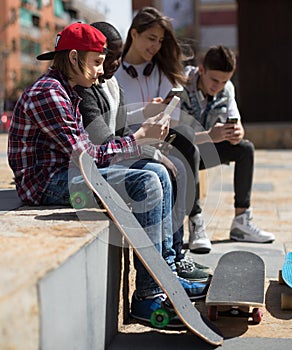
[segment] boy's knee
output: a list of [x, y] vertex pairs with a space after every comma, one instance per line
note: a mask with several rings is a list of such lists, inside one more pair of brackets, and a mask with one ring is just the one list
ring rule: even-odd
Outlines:
[[[154, 193], [162, 197], [163, 193], [163, 192], [159, 175], [153, 172], [147, 172], [147, 174], [145, 174], [145, 182], [147, 191], [151, 190]], [[166, 171], [166, 176], [168, 176], [167, 172]], [[161, 177], [161, 174], [160, 175]]]
[[250, 153], [248, 154], [253, 154], [255, 149], [254, 145], [251, 141], [247, 140], [246, 141], [245, 139], [240, 142], [240, 146], [242, 147], [244, 151]]
[[194, 135], [194, 131], [190, 126], [183, 124], [179, 124], [181, 125], [176, 126], [174, 130], [178, 132], [180, 137], [184, 137], [186, 139], [190, 142], [193, 143]]

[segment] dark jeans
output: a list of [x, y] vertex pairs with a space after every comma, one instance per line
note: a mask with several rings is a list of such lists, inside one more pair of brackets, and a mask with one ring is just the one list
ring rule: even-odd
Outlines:
[[[252, 185], [253, 181], [254, 161], [254, 147], [253, 143], [247, 140], [242, 140], [239, 144], [233, 145], [226, 141], [218, 143], [207, 143], [199, 145], [198, 146], [200, 157], [199, 169], [206, 169], [221, 164], [228, 164], [231, 162], [235, 162], [233, 183], [234, 189], [234, 208], [247, 208], [250, 206]], [[200, 212], [200, 206], [198, 209], [195, 203], [194, 209], [194, 213]], [[214, 145], [216, 150], [217, 154], [213, 155], [214, 151]], [[197, 197], [200, 194], [196, 194]]]
[[187, 170], [188, 179], [187, 184], [187, 212], [191, 216], [201, 213], [200, 198], [199, 175], [199, 170], [206, 169], [222, 164], [228, 164], [235, 161], [234, 178], [234, 208], [248, 208], [250, 205], [254, 165], [254, 146], [252, 142], [243, 139], [239, 144], [233, 145], [226, 141], [218, 143], [208, 143], [197, 145], [193, 144], [194, 133], [192, 128], [186, 125], [181, 125], [172, 131], [176, 132], [177, 136], [173, 143], [173, 147], [172, 153], [183, 161]]

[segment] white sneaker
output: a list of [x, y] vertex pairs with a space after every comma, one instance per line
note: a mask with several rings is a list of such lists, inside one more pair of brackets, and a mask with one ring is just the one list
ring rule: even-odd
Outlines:
[[276, 237], [272, 233], [262, 230], [255, 225], [252, 221], [252, 208], [248, 208], [243, 214], [234, 217], [231, 227], [230, 234], [230, 239], [238, 241], [254, 242], [259, 243], [269, 243], [274, 241]]
[[206, 233], [204, 220], [201, 213], [196, 215], [192, 217], [189, 217], [189, 248], [193, 253], [197, 253], [201, 254], [205, 253], [209, 253], [211, 249], [211, 243]]

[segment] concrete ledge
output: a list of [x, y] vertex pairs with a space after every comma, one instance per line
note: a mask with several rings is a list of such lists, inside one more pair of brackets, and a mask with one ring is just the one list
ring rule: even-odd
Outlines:
[[22, 204], [22, 203], [19, 199], [17, 193], [15, 189], [0, 189], [0, 214], [10, 210], [13, 210], [19, 208]]
[[[119, 288], [121, 269], [121, 236], [110, 226], [108, 218], [104, 212], [95, 209], [76, 211], [70, 208], [38, 207], [21, 207], [15, 210], [5, 211], [10, 207], [6, 205], [1, 214], [0, 251], [0, 350], [67, 349], [105, 349], [118, 331], [118, 314]], [[111, 235], [115, 236], [113, 243]], [[109, 238], [113, 244], [109, 245]]]

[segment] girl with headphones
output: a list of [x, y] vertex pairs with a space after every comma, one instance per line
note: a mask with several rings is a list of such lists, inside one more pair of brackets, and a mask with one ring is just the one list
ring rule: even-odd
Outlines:
[[[166, 104], [158, 103], [164, 100], [172, 88], [186, 83], [182, 61], [182, 53], [169, 18], [165, 17], [156, 9], [152, 7], [143, 7], [134, 18], [128, 32], [122, 56], [122, 64], [116, 74], [116, 77], [125, 92], [125, 100], [128, 110], [128, 121], [130, 125], [142, 123], [148, 116], [154, 115], [164, 110]], [[179, 118], [178, 111], [172, 115], [172, 120], [178, 122]]]
[[[176, 38], [170, 19], [165, 16], [156, 9], [152, 7], [145, 7], [140, 9], [134, 18], [128, 32], [122, 55], [122, 63], [115, 75], [119, 83], [124, 90], [125, 102], [127, 109], [127, 120], [130, 127], [134, 130], [140, 126], [146, 118], [156, 114], [164, 110], [166, 106], [163, 102], [174, 87], [183, 86], [186, 84], [186, 78], [184, 73], [183, 56], [181, 48]], [[182, 252], [183, 242], [183, 224], [174, 234], [173, 241], [176, 254], [178, 274], [186, 278], [208, 281], [209, 273], [204, 271], [208, 267], [203, 267], [190, 260], [186, 261]], [[177, 129], [171, 132], [177, 135], [175, 142], [182, 145], [185, 141], [184, 137], [179, 133], [180, 128], [179, 124], [180, 112], [179, 108], [175, 108], [177, 109], [172, 113], [171, 126]], [[187, 194], [183, 194], [183, 188], [187, 184], [183, 183], [180, 187], [178, 178], [181, 172], [177, 170], [177, 186], [176, 195], [181, 197], [178, 203], [183, 203], [180, 207], [187, 201], [193, 202], [195, 193], [195, 188], [189, 199]], [[174, 164], [181, 164], [181, 153], [177, 152], [179, 156], [169, 157]], [[188, 174], [192, 174], [192, 170], [189, 167], [188, 162], [183, 160], [184, 169]], [[191, 182], [195, 184], [194, 178]]]

